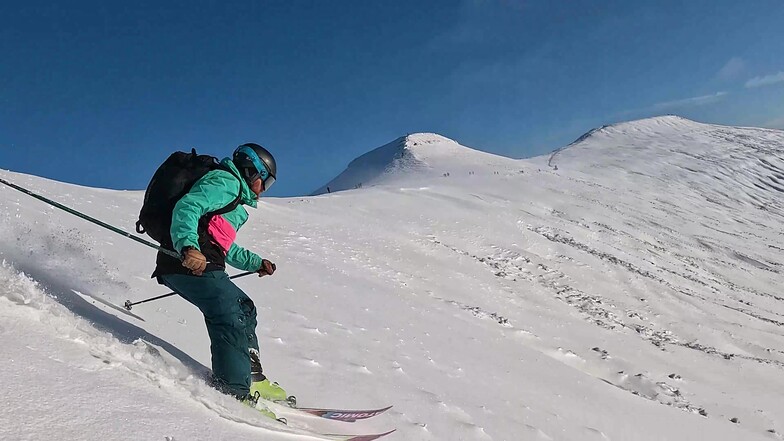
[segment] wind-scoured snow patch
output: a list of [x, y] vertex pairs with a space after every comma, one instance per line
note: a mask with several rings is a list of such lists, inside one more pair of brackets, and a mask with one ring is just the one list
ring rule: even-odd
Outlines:
[[600, 182], [619, 188], [637, 190], [643, 183], [678, 192], [697, 193], [696, 197], [715, 206], [732, 210], [739, 205], [773, 212], [783, 216], [784, 210], [780, 197], [784, 190], [784, 131], [771, 129], [732, 127], [700, 123], [676, 116], [665, 116], [605, 126], [588, 132], [568, 147], [555, 151], [548, 160], [551, 165], [578, 171], [595, 178]]

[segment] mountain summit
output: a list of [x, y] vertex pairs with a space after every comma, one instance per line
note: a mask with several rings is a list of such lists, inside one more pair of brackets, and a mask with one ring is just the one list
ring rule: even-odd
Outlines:
[[476, 150], [462, 145], [455, 141], [435, 133], [416, 133], [398, 138], [353, 160], [341, 174], [314, 192], [314, 195], [385, 183], [408, 176], [421, 176], [432, 177], [454, 172], [458, 170], [486, 165], [494, 165], [516, 161], [511, 159]]

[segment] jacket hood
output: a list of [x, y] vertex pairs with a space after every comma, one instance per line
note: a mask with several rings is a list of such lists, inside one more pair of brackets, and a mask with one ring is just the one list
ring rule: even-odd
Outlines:
[[220, 164], [228, 168], [234, 176], [238, 178], [240, 182], [242, 194], [241, 199], [241, 204], [256, 208], [257, 206], [257, 196], [252, 191], [246, 181], [241, 176], [241, 174], [235, 165], [231, 158], [227, 157], [220, 161]]

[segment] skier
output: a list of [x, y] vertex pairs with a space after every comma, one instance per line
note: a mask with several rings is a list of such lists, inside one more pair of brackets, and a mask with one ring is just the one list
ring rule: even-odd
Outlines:
[[[249, 143], [238, 147], [231, 158], [225, 158], [220, 163], [220, 168], [210, 171], [198, 180], [174, 206], [170, 231], [173, 249], [182, 254], [182, 261], [161, 252], [158, 253], [154, 278], [200, 309], [204, 316], [210, 340], [214, 386], [223, 392], [231, 395], [271, 417], [276, 417], [264, 406], [256, 404], [259, 398], [275, 401], [287, 400], [286, 392], [276, 383], [270, 382], [263, 373], [259, 355], [259, 347], [255, 330], [257, 323], [257, 312], [253, 301], [229, 279], [225, 269], [225, 263], [242, 270], [258, 272], [259, 277], [274, 274], [276, 267], [271, 261], [241, 247], [234, 242], [237, 232], [249, 217], [242, 204], [256, 208], [259, 196], [271, 187], [276, 178], [276, 162], [272, 155], [260, 145]], [[236, 204], [231, 211], [209, 217], [204, 215], [218, 210]]]

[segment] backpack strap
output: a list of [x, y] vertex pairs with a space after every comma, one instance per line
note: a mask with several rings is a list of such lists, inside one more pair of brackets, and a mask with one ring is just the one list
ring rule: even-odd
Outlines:
[[232, 211], [241, 203], [242, 191], [242, 181], [227, 167], [221, 164], [215, 169], [220, 169], [228, 172], [233, 176], [238, 179], [239, 183], [239, 191], [237, 197], [229, 204], [222, 208], [205, 214], [204, 217], [208, 220], [217, 215], [221, 215]]
[[[219, 248], [221, 247], [207, 236], [208, 224], [214, 216], [221, 215], [233, 211], [241, 203], [242, 191], [242, 183], [240, 180], [240, 188], [237, 197], [229, 204], [217, 210], [205, 214], [199, 219], [197, 232], [199, 236], [199, 242], [203, 247], [202, 240], [209, 241]], [[232, 174], [232, 176], [236, 177], [229, 168], [219, 165], [214, 169], [220, 169], [228, 172]], [[229, 251], [224, 249], [224, 253]]]

